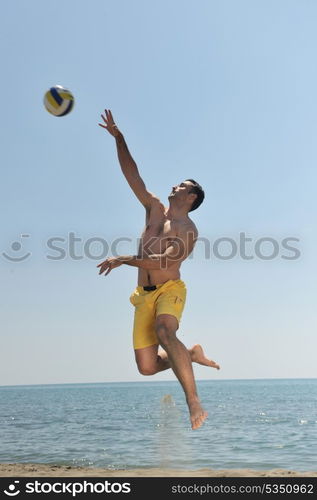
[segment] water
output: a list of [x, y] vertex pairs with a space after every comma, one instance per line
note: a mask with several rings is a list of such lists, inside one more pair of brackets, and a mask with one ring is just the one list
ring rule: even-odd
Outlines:
[[215, 469], [238, 468], [266, 469], [279, 468], [301, 471], [317, 471], [317, 379], [275, 380], [197, 381], [198, 391], [210, 416], [203, 427], [195, 431], [191, 430], [183, 393], [178, 382], [147, 382], [0, 387], [0, 462], [21, 462], [77, 465], [120, 469], [160, 467], [179, 469], [191, 469], [210, 468]]

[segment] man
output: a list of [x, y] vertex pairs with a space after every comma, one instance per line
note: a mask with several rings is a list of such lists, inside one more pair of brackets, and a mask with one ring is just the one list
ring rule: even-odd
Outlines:
[[198, 235], [196, 226], [188, 216], [189, 212], [197, 208], [204, 200], [204, 193], [200, 185], [191, 178], [173, 187], [169, 197], [169, 207], [165, 208], [158, 198], [147, 190], [127, 146], [123, 135], [116, 125], [110, 110], [105, 110], [105, 115], [101, 115], [104, 123], [99, 125], [104, 128], [115, 138], [119, 162], [123, 173], [129, 185], [146, 210], [146, 226], [142, 235], [139, 251], [137, 256], [121, 256], [107, 259], [98, 265], [100, 274], [108, 275], [111, 270], [124, 264], [138, 267], [138, 285], [130, 299], [135, 308], [133, 339], [136, 362], [140, 373], [144, 375], [152, 375], [169, 368], [173, 370], [183, 388], [189, 410], [192, 429], [198, 429], [207, 417], [207, 412], [203, 409], [198, 396], [191, 362], [220, 369], [219, 365], [206, 357], [201, 346], [197, 344], [188, 350], [176, 336], [186, 297], [186, 286], [180, 278], [180, 265], [192, 251]]

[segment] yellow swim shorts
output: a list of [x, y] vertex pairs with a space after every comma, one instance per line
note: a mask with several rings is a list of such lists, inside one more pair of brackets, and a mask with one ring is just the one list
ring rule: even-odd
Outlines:
[[186, 299], [186, 288], [185, 283], [181, 280], [169, 280], [161, 285], [156, 285], [156, 289], [152, 291], [145, 291], [142, 286], [138, 286], [134, 291], [130, 297], [130, 302], [135, 306], [135, 310], [133, 332], [133, 343], [134, 349], [138, 349], [154, 345], [159, 343], [157, 337], [155, 330], [155, 321], [156, 317], [162, 314], [168, 314], [174, 316], [180, 322]]

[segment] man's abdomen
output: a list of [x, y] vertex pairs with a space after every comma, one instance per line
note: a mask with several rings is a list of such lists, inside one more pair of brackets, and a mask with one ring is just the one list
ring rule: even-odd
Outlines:
[[180, 279], [180, 272], [179, 267], [159, 270], [153, 270], [151, 271], [139, 268], [138, 279], [138, 286], [146, 286], [162, 284], [169, 280], [176, 280]]

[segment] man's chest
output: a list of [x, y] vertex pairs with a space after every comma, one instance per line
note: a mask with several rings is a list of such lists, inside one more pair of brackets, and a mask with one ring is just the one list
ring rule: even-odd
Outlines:
[[144, 251], [149, 254], [158, 253], [163, 253], [166, 249], [170, 241], [176, 237], [177, 233], [177, 228], [176, 224], [164, 215], [166, 214], [158, 213], [156, 214], [152, 214], [148, 219], [147, 217], [146, 226], [142, 235], [141, 245]]
[[176, 236], [176, 230], [177, 230], [176, 226], [173, 222], [169, 220], [165, 218], [150, 218], [147, 222], [144, 230], [143, 237], [155, 237], [161, 239], [167, 238], [171, 238]]

